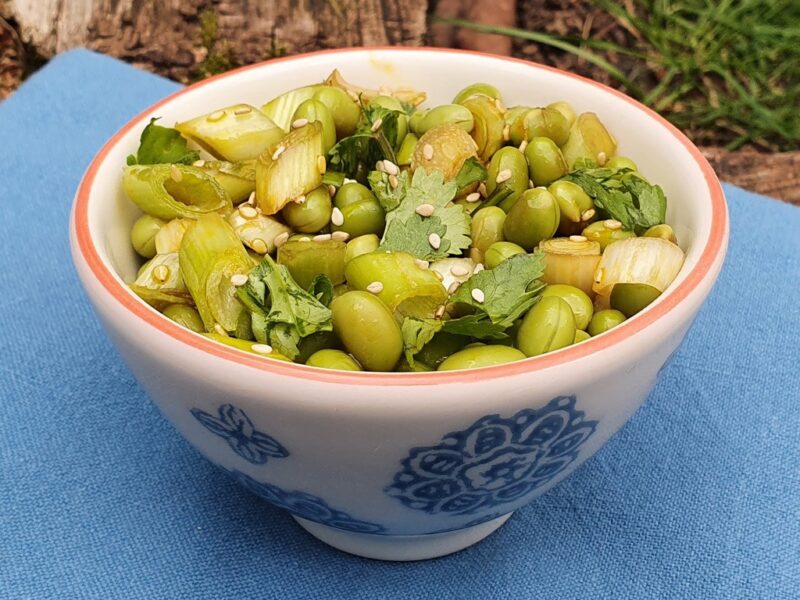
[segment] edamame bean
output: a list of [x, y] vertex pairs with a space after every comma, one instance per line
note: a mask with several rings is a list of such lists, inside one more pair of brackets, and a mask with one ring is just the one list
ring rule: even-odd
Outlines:
[[291, 202], [282, 209], [282, 214], [287, 224], [295, 230], [302, 233], [316, 233], [322, 230], [331, 221], [332, 205], [329, 193], [325, 186], [321, 186], [307, 194], [304, 203]]
[[380, 240], [376, 234], [367, 234], [352, 239], [348, 241], [345, 256], [345, 264], [349, 263], [350, 261], [358, 256], [372, 252], [376, 250], [380, 244]]
[[407, 166], [411, 164], [416, 147], [419, 138], [414, 133], [407, 133], [404, 137], [396, 156], [398, 166]]
[[615, 156], [608, 160], [605, 166], [609, 168], [617, 170], [622, 168], [629, 169], [633, 171], [638, 171], [638, 167], [634, 161], [627, 157], [621, 156]]
[[612, 309], [606, 309], [595, 312], [587, 329], [588, 333], [593, 337], [601, 334], [620, 324], [626, 320], [625, 315], [618, 310]]
[[660, 224], [649, 228], [643, 234], [644, 237], [652, 237], [664, 239], [676, 244], [678, 243], [673, 228], [667, 224]]
[[305, 364], [311, 366], [328, 369], [354, 371], [362, 371], [360, 365], [349, 355], [341, 350], [333, 349], [323, 349], [316, 352], [309, 357]]
[[450, 181], [454, 179], [467, 159], [476, 155], [477, 146], [471, 136], [464, 130], [453, 124], [445, 124], [431, 129], [421, 136], [415, 147], [411, 166], [412, 170], [422, 168], [429, 173], [439, 169], [444, 175], [445, 181]]
[[438, 367], [438, 371], [446, 371], [478, 368], [507, 363], [517, 361], [525, 358], [525, 354], [515, 348], [503, 345], [480, 345], [466, 348], [453, 354], [443, 361]]
[[311, 99], [301, 103], [295, 111], [292, 117], [292, 121], [300, 119], [305, 119], [310, 122], [318, 122], [322, 125], [323, 153], [327, 153], [336, 143], [336, 130], [334, 120], [330, 110], [321, 102], [317, 100]]
[[[555, 197], [559, 205], [561, 216], [559, 231], [561, 231], [566, 235], [570, 235], [576, 232], [572, 229], [576, 224], [584, 223], [584, 217], [589, 210], [594, 209], [593, 201], [584, 191], [581, 187], [570, 181], [560, 180], [554, 182], [548, 187], [548, 191]], [[588, 221], [594, 218], [594, 215], [585, 220]]]
[[535, 188], [524, 192], [509, 212], [504, 224], [503, 234], [506, 240], [518, 244], [527, 251], [531, 251], [540, 241], [553, 237], [558, 227], [560, 219], [560, 209], [554, 196], [545, 189]]
[[548, 285], [542, 293], [542, 297], [558, 297], [565, 301], [569, 305], [573, 312], [575, 319], [575, 326], [580, 330], [584, 330], [588, 326], [594, 311], [592, 301], [588, 295], [580, 289], [571, 285], [561, 284]]
[[596, 163], [600, 166], [604, 166], [608, 160], [614, 156], [616, 149], [616, 141], [607, 130], [596, 114], [592, 113], [582, 113], [577, 118], [570, 130], [568, 139], [565, 144], [560, 144], [565, 158], [570, 168], [573, 168], [579, 159], [587, 159]]
[[472, 247], [477, 249], [482, 253], [486, 251], [490, 246], [496, 242], [503, 240], [503, 230], [506, 219], [506, 213], [498, 207], [493, 206], [491, 207], [485, 207], [477, 211], [473, 216], [471, 226], [471, 231]]
[[456, 95], [453, 100], [453, 104], [459, 104], [468, 99], [476, 95], [480, 95], [489, 97], [493, 99], [501, 99], [501, 94], [497, 88], [487, 83], [476, 83], [467, 86], [460, 91]]
[[504, 143], [504, 130], [505, 124], [503, 114], [497, 104], [496, 100], [484, 95], [477, 95], [466, 99], [461, 103], [473, 114], [474, 124], [471, 134], [476, 143], [478, 156], [484, 161], [489, 160]]
[[426, 111], [418, 111], [411, 116], [410, 125], [413, 131], [417, 136], [421, 136], [435, 127], [447, 124], [455, 125], [464, 131], [468, 133], [473, 129], [474, 121], [472, 113], [464, 106], [457, 104], [447, 104], [438, 106]]
[[171, 304], [162, 311], [165, 316], [180, 325], [198, 333], [202, 333], [206, 331], [205, 327], [198, 311], [193, 307], [183, 304]]
[[519, 116], [524, 114], [532, 108], [528, 106], [515, 106], [507, 109], [504, 116], [505, 124], [510, 128]]
[[145, 258], [152, 258], [156, 255], [155, 239], [156, 235], [161, 228], [166, 225], [166, 221], [150, 215], [144, 214], [136, 220], [131, 230], [131, 242], [136, 252]]
[[654, 301], [661, 293], [658, 289], [653, 286], [642, 283], [618, 283], [614, 285], [610, 298], [610, 306], [619, 311], [629, 318], [642, 310]]
[[334, 299], [331, 305], [334, 331], [346, 348], [367, 371], [391, 371], [397, 363], [403, 351], [403, 343], [400, 329], [391, 312], [376, 296], [368, 292], [358, 291], [350, 291]]
[[[528, 187], [529, 174], [527, 162], [525, 156], [517, 147], [504, 147], [494, 153], [487, 170], [486, 190], [488, 195], [492, 195], [500, 184], [511, 190], [510, 194], [497, 205], [507, 213], [516, 202], [520, 196]], [[497, 183], [498, 177], [502, 173], [511, 175], [507, 178], [500, 177], [502, 183]]]
[[569, 304], [561, 298], [556, 296], [543, 297], [525, 316], [517, 334], [517, 345], [526, 356], [530, 357], [539, 355], [571, 345], [574, 341], [576, 328], [574, 314]]
[[337, 87], [327, 86], [321, 86], [314, 91], [313, 98], [326, 106], [330, 111], [334, 121], [336, 130], [336, 134], [338, 139], [352, 135], [355, 131], [361, 116], [361, 110], [357, 103], [353, 101], [345, 91]]
[[557, 110], [550, 108], [533, 108], [518, 117], [510, 128], [510, 137], [513, 144], [518, 146], [525, 140], [529, 141], [535, 137], [546, 137], [551, 139], [559, 146], [565, 144], [569, 137], [570, 128], [567, 119]]
[[487, 269], [492, 269], [508, 258], [516, 254], [525, 253], [525, 250], [520, 246], [514, 243], [505, 241], [499, 241], [491, 244], [484, 253], [484, 263]]
[[547, 105], [547, 108], [553, 109], [559, 112], [564, 116], [570, 128], [576, 119], [576, 114], [572, 106], [568, 102], [564, 101], [558, 101]]
[[385, 214], [380, 204], [372, 192], [366, 186], [353, 182], [344, 184], [337, 192], [334, 198], [334, 205], [342, 214], [343, 220], [341, 224], [332, 223], [332, 231], [346, 231], [352, 238], [368, 234], [378, 234], [383, 231], [385, 223]]
[[536, 186], [546, 186], [568, 173], [568, 166], [559, 148], [552, 139], [545, 137], [534, 137], [529, 142], [525, 150], [525, 156], [528, 162], [530, 178]]
[[294, 359], [299, 363], [306, 363], [309, 357], [319, 351], [327, 349], [337, 349], [340, 345], [339, 341], [335, 334], [331, 331], [318, 331], [301, 339], [298, 345], [299, 355]]
[[597, 241], [600, 245], [601, 251], [604, 251], [607, 246], [614, 242], [629, 238], [636, 237], [633, 231], [621, 229], [609, 229], [605, 221], [597, 221], [589, 225], [582, 230], [582, 235], [591, 241]]
[[408, 131], [408, 118], [406, 115], [402, 105], [395, 97], [381, 95], [383, 96], [377, 96], [370, 101], [370, 104], [374, 104], [390, 110], [397, 111], [401, 113], [397, 121], [397, 139], [400, 143], [404, 139]]
[[592, 337], [585, 331], [580, 329], [576, 329], [575, 336], [573, 344], [576, 344], [589, 339]]

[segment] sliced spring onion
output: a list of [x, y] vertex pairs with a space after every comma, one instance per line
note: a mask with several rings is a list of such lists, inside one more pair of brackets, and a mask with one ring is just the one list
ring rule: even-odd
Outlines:
[[181, 275], [178, 256], [177, 252], [158, 254], [142, 266], [136, 279], [130, 286], [134, 292], [149, 304], [160, 310], [171, 304], [192, 304], [192, 298]]
[[591, 295], [595, 273], [600, 257], [600, 246], [598, 242], [592, 241], [574, 241], [567, 238], [554, 238], [540, 242], [539, 247], [545, 255], [545, 271], [542, 279], [549, 284], [565, 284], [574, 286]]
[[[265, 357], [286, 362], [293, 362], [288, 358], [265, 344], [261, 344], [248, 340], [244, 340], [215, 333], [205, 333], [204, 336], [215, 341], [238, 349]], [[271, 350], [268, 352], [265, 350]]]
[[610, 245], [606, 249], [598, 265], [592, 290], [601, 295], [609, 297], [615, 284], [623, 283], [646, 284], [662, 292], [672, 283], [683, 265], [685, 255], [681, 248], [672, 242], [659, 238], [639, 237], [621, 240]]
[[235, 163], [224, 161], [205, 161], [201, 169], [210, 175], [226, 190], [234, 206], [248, 199], [249, 195], [255, 191], [255, 160], [248, 160]]
[[177, 253], [180, 248], [181, 242], [186, 231], [192, 225], [192, 220], [188, 219], [173, 219], [163, 226], [159, 230], [155, 237], [155, 245], [157, 254]]
[[274, 240], [278, 235], [292, 232], [290, 228], [276, 219], [259, 213], [255, 216], [250, 218], [243, 216], [239, 210], [235, 210], [228, 217], [228, 222], [233, 228], [237, 236], [247, 247], [260, 254], [271, 253], [275, 250]]
[[280, 95], [261, 107], [261, 111], [271, 119], [271, 120], [285, 131], [289, 130], [291, 126], [292, 118], [298, 106], [305, 101], [313, 98], [315, 92], [323, 86], [320, 85], [311, 85], [292, 90]]
[[334, 286], [345, 282], [345, 265], [346, 243], [335, 240], [314, 242], [288, 241], [278, 249], [277, 264], [285, 265], [292, 277], [302, 288], [307, 290], [317, 276], [326, 275]]
[[[325, 81], [325, 84], [343, 89], [353, 98], [361, 98], [364, 102], [368, 102], [378, 96], [383, 95], [379, 90], [364, 88], [347, 82], [336, 68]], [[415, 89], [406, 87], [391, 89], [389, 95], [402, 102], [416, 106], [424, 102], [427, 97], [426, 93]]]
[[463, 284], [472, 274], [477, 264], [470, 258], [443, 258], [430, 263], [429, 269], [440, 274], [442, 277], [441, 283], [447, 290], [456, 283]]

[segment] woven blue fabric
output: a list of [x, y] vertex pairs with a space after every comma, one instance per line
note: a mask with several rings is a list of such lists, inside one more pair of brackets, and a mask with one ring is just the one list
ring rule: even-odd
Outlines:
[[334, 551], [311, 538], [280, 511], [255, 498], [201, 458], [154, 409], [106, 339], [70, 266], [66, 226], [73, 193], [93, 154], [112, 133], [138, 111], [177, 88], [176, 84], [84, 50], [58, 56], [0, 107], [0, 483], [0, 598], [415, 598], [441, 600], [449, 598], [798, 598], [800, 593], [800, 344], [800, 210], [727, 185], [732, 222], [730, 253], [717, 287], [649, 400], [616, 437], [570, 479], [516, 515], [487, 541], [450, 557], [421, 563], [393, 564], [360, 559]]

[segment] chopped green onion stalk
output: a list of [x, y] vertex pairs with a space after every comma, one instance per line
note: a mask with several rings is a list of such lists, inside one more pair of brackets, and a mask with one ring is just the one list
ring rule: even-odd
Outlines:
[[574, 241], [568, 238], [554, 238], [540, 242], [540, 247], [545, 257], [545, 271], [542, 279], [549, 284], [562, 284], [571, 285], [580, 289], [591, 296], [595, 273], [600, 257], [600, 246], [598, 242], [592, 241]]
[[194, 222], [190, 219], [173, 219], [159, 229], [154, 241], [157, 254], [162, 254], [177, 253], [180, 248], [181, 242], [186, 231]]
[[170, 253], [168, 254], [158, 254], [141, 268], [136, 280], [130, 285], [131, 289], [146, 302], [160, 310], [171, 304], [192, 304], [192, 299], [181, 275], [181, 271], [179, 266], [178, 253]]
[[682, 267], [685, 256], [680, 247], [670, 241], [660, 238], [641, 237], [621, 240], [610, 245], [605, 250], [597, 268], [593, 289], [597, 293], [604, 296], [609, 296], [616, 284], [646, 284], [653, 287], [659, 292], [663, 292], [673, 281]]
[[227, 192], [233, 204], [237, 205], [248, 199], [251, 193], [255, 191], [255, 160], [248, 160], [235, 163], [224, 161], [205, 161], [200, 168], [213, 177]]
[[272, 359], [287, 362], [292, 362], [291, 359], [281, 354], [276, 350], [265, 344], [261, 344], [257, 342], [235, 338], [215, 333], [205, 333], [204, 336], [219, 343], [239, 349], [253, 354]]
[[241, 211], [235, 210], [227, 218], [228, 222], [233, 228], [236, 235], [246, 246], [258, 254], [271, 253], [275, 250], [275, 238], [284, 233], [291, 233], [291, 228], [272, 217], [257, 213], [253, 216], [244, 216]]
[[288, 241], [279, 248], [277, 260], [278, 264], [285, 265], [292, 277], [303, 289], [307, 289], [318, 275], [326, 275], [334, 286], [345, 282], [345, 265], [346, 243], [334, 240], [306, 242], [298, 241]]

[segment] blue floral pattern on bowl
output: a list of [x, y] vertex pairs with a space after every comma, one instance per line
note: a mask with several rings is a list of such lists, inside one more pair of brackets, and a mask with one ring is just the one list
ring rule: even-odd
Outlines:
[[272, 484], [261, 482], [239, 471], [227, 471], [240, 483], [249, 490], [277, 507], [284, 509], [296, 516], [328, 526], [359, 533], [382, 534], [386, 532], [385, 528], [381, 525], [356, 519], [347, 513], [330, 507], [324, 499], [305, 492], [297, 491], [286, 491]]
[[269, 458], [286, 458], [290, 453], [278, 442], [273, 438], [265, 433], [256, 429], [254, 425], [244, 411], [230, 404], [223, 404], [218, 409], [218, 417], [196, 408], [191, 409], [192, 415], [204, 426], [210, 431], [226, 440], [235, 453], [251, 463], [259, 465], [265, 464]]
[[577, 458], [580, 448], [595, 431], [597, 422], [584, 420], [584, 412], [575, 409], [576, 396], [559, 396], [539, 410], [524, 409], [508, 419], [496, 414], [482, 417], [467, 429], [447, 434], [437, 445], [412, 448], [386, 492], [411, 508], [433, 514], [469, 515], [478, 511], [511, 503], [541, 487], [561, 473]]

